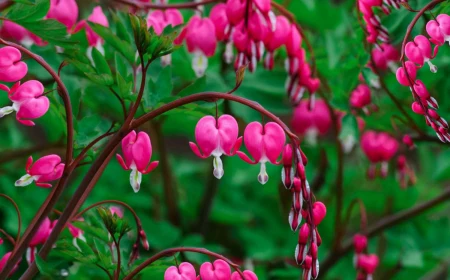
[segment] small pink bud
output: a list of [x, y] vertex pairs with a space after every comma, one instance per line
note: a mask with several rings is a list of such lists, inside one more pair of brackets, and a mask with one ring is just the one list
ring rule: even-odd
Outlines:
[[298, 244], [305, 245], [307, 244], [309, 235], [310, 233], [310, 227], [308, 223], [304, 223], [300, 228], [299, 230], [298, 243]]
[[21, 54], [19, 50], [13, 47], [8, 46], [0, 48], [0, 81], [5, 82], [14, 82], [19, 80], [23, 78], [26, 74], [28, 69], [27, 64], [21, 61]]
[[290, 189], [292, 186], [294, 179], [294, 170], [292, 167], [293, 161], [292, 163], [293, 157], [292, 144], [286, 144], [282, 153], [282, 160], [283, 164], [282, 175], [282, 181], [285, 187], [285, 188]]
[[315, 202], [313, 205], [313, 221], [316, 226], [320, 224], [323, 219], [325, 218], [326, 212], [326, 206], [321, 202]]
[[371, 103], [371, 93], [370, 89], [367, 85], [363, 84], [361, 84], [351, 93], [350, 98], [350, 104], [351, 106], [356, 108], [361, 109], [367, 106]]
[[402, 139], [402, 141], [407, 147], [411, 149], [415, 147], [415, 145], [410, 135], [406, 134], [405, 134]]
[[409, 76], [409, 81], [407, 76], [403, 67], [398, 68], [396, 75], [397, 80], [401, 85], [405, 86], [409, 86], [414, 85], [416, 79], [417, 71], [416, 67], [413, 62], [409, 61], [406, 61], [405, 65]]
[[296, 212], [294, 208], [291, 208], [288, 219], [289, 221], [290, 226], [292, 230], [292, 231], [296, 232], [299, 227], [301, 223], [302, 217], [302, 215], [300, 215], [300, 212]]
[[356, 253], [359, 254], [363, 253], [367, 246], [368, 240], [367, 242], [367, 237], [361, 234], [355, 234], [353, 238], [353, 245]]
[[[5, 253], [0, 260], [0, 272], [3, 271], [4, 268], [12, 253], [13, 252], [9, 252]], [[10, 277], [14, 272], [16, 272], [19, 267], [20, 259], [13, 268], [8, 276]]]
[[417, 114], [424, 115], [425, 113], [425, 112], [422, 105], [418, 102], [416, 101], [412, 103], [412, 111]]
[[109, 209], [112, 215], [116, 215], [120, 218], [123, 218], [124, 212], [123, 214], [123, 209], [120, 207], [116, 206], [113, 206], [109, 207]]

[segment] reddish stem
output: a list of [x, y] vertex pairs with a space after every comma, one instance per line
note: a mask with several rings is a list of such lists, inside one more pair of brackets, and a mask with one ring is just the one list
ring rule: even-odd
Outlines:
[[130, 0], [114, 0], [117, 2], [130, 6], [141, 9], [157, 9], [161, 10], [172, 9], [195, 9], [199, 6], [208, 4], [212, 3], [223, 2], [220, 0], [207, 0], [200, 2], [174, 3], [176, 4], [158, 4], [139, 2], [134, 1]]
[[[18, 228], [15, 241], [14, 244], [16, 244], [19, 242], [21, 230], [22, 221], [20, 211], [18, 206], [12, 198], [4, 194], [0, 194], [0, 197], [2, 197], [8, 200], [14, 207], [16, 211], [18, 220]], [[5, 232], [4, 234], [6, 234]], [[14, 242], [14, 239], [13, 240]]]
[[149, 258], [128, 274], [123, 280], [130, 280], [134, 278], [139, 272], [159, 259], [168, 256], [172, 255], [179, 252], [192, 252], [204, 254], [217, 259], [220, 259], [228, 263], [234, 270], [238, 272], [242, 279], [246, 279], [244, 275], [237, 264], [235, 264], [227, 258], [221, 255], [202, 248], [184, 247], [177, 248], [173, 248], [164, 250], [160, 252]]

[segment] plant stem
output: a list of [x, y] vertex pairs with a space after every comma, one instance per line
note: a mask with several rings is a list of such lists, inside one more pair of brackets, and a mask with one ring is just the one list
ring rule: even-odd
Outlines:
[[[374, 236], [385, 230], [397, 225], [426, 211], [450, 199], [450, 187], [447, 187], [440, 195], [435, 198], [411, 208], [397, 213], [381, 219], [376, 223], [369, 227], [366, 231], [362, 232], [364, 234], [369, 238]], [[352, 238], [348, 238], [343, 244], [338, 251], [335, 251], [328, 255], [321, 264], [321, 272], [322, 278], [328, 270], [335, 264], [346, 254], [352, 250]]]
[[128, 274], [123, 280], [130, 280], [134, 277], [141, 271], [145, 268], [150, 265], [154, 262], [163, 257], [170, 256], [176, 253], [181, 252], [192, 252], [204, 254], [217, 259], [220, 259], [228, 263], [232, 268], [238, 272], [242, 279], [245, 279], [245, 277], [237, 264], [235, 264], [227, 258], [221, 255], [202, 248], [184, 247], [180, 247], [178, 248], [173, 248], [164, 250], [160, 252], [149, 258]]
[[156, 4], [139, 2], [131, 0], [114, 0], [117, 2], [130, 6], [141, 9], [156, 9], [160, 10], [173, 9], [195, 9], [199, 6], [208, 4], [213, 3], [222, 2], [219, 0], [207, 0], [200, 2], [189, 2], [185, 3], [167, 4]]
[[[16, 237], [14, 244], [14, 245], [18, 243], [20, 238], [21, 229], [22, 221], [20, 211], [18, 206], [12, 198], [4, 194], [0, 194], [0, 197], [2, 197], [6, 199], [12, 204], [16, 211], [17, 215], [18, 223], [18, 227]], [[7, 232], [3, 233], [6, 234], [6, 233]], [[14, 239], [13, 240], [14, 242]]]

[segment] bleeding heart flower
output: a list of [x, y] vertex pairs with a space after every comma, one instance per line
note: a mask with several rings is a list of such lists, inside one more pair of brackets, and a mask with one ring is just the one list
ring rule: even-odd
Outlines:
[[281, 178], [282, 176], [282, 181], [286, 189], [291, 189], [294, 179], [295, 172], [293, 166], [293, 154], [292, 145], [290, 144], [286, 144], [282, 153], [282, 158], [283, 166], [282, 173]]
[[374, 61], [375, 67], [381, 70], [387, 70], [388, 68], [392, 69], [393, 72], [395, 72], [396, 66], [395, 62], [399, 61], [400, 57], [400, 54], [396, 48], [390, 44], [386, 43], [383, 43], [379, 48], [377, 44], [376, 46], [373, 50], [372, 53], [372, 57]]
[[210, 14], [210, 18], [214, 24], [215, 28], [215, 32], [216, 36], [219, 41], [227, 40], [229, 36], [230, 27], [230, 23], [226, 13], [227, 5], [223, 3], [219, 3], [212, 8]]
[[0, 118], [11, 113], [16, 112], [16, 119], [21, 123], [28, 126], [32, 126], [36, 124], [28, 119], [35, 119], [43, 116], [48, 111], [50, 104], [49, 99], [44, 95], [44, 88], [41, 82], [35, 80], [31, 80], [21, 84], [18, 82], [10, 89], [4, 85], [0, 85], [0, 90], [8, 92], [8, 97], [13, 102], [12, 106], [7, 106], [0, 109]]
[[202, 280], [229, 280], [231, 276], [231, 270], [229, 264], [224, 261], [219, 259], [219, 260], [214, 261], [214, 263], [206, 262], [201, 265], [200, 270], [200, 275]]
[[244, 143], [247, 149], [254, 159], [253, 161], [244, 153], [240, 151], [237, 152], [238, 156], [247, 163], [254, 164], [260, 163], [261, 165], [260, 172], [258, 176], [258, 180], [261, 184], [265, 184], [268, 180], [268, 175], [266, 171], [266, 162], [269, 162], [273, 164], [278, 164], [277, 159], [283, 150], [285, 142], [285, 135], [284, 131], [277, 123], [271, 122], [266, 123], [264, 127], [260, 122], [253, 122], [248, 124], [244, 132]]
[[176, 44], [181, 44], [185, 40], [189, 52], [194, 54], [192, 66], [197, 76], [199, 77], [203, 76], [208, 64], [207, 57], [210, 57], [214, 55], [217, 45], [217, 40], [215, 34], [215, 27], [213, 21], [208, 18], [201, 18], [197, 15], [194, 15], [190, 20], [179, 36], [175, 41]]
[[438, 48], [435, 48], [434, 53], [432, 53], [431, 45], [429, 41], [424, 35], [419, 35], [415, 37], [413, 42], [408, 42], [405, 47], [405, 53], [408, 58], [413, 62], [421, 66], [422, 67], [426, 61], [430, 67], [430, 72], [437, 73], [437, 67], [431, 63], [431, 59], [434, 58], [437, 52]]
[[387, 163], [396, 153], [399, 145], [397, 140], [386, 133], [382, 132], [378, 133], [374, 131], [369, 130], [364, 133], [361, 138], [361, 147], [363, 151], [372, 164], [368, 171], [369, 178], [373, 178], [375, 175], [375, 168], [374, 164], [381, 162], [381, 174], [383, 177], [387, 175], [388, 168]]
[[309, 100], [304, 100], [300, 101], [299, 105], [295, 108], [291, 122], [292, 127], [295, 132], [303, 135], [307, 135], [307, 138], [313, 142], [316, 140], [317, 134], [324, 135], [328, 132], [331, 127], [332, 123], [331, 116], [330, 112], [325, 102], [320, 99], [315, 102], [314, 106], [310, 110], [310, 105]]
[[326, 215], [326, 206], [321, 202], [315, 202], [313, 205], [313, 221], [316, 226], [320, 224], [325, 217]]
[[87, 20], [83, 20], [78, 23], [74, 28], [74, 32], [77, 32], [82, 29], [86, 29], [86, 35], [88, 42], [89, 46], [98, 48], [101, 53], [104, 53], [103, 46], [103, 39], [97, 34], [93, 30], [89, 25], [87, 21], [108, 27], [109, 25], [108, 19], [107, 19], [100, 6], [96, 6], [93, 10], [91, 14]]
[[368, 242], [367, 237], [361, 234], [355, 234], [353, 238], [353, 245], [356, 253], [359, 254], [363, 253], [364, 251], [367, 247]]
[[[47, 44], [46, 42], [20, 25], [15, 23], [11, 21], [3, 21], [0, 33], [2, 38], [15, 40], [28, 48], [35, 44], [38, 46], [43, 46]], [[19, 79], [15, 80], [16, 81]]]
[[[258, 280], [258, 279], [257, 275], [253, 272], [248, 270], [243, 271], [243, 273], [245, 280]], [[231, 276], [231, 280], [243, 280], [241, 276], [240, 276], [238, 272], [233, 272], [233, 274]]]
[[23, 78], [27, 73], [28, 67], [27, 69], [27, 64], [21, 61], [21, 54], [19, 50], [13, 47], [7, 46], [0, 49], [0, 81], [7, 82], [14, 82], [19, 80]]
[[35, 261], [36, 247], [39, 245], [44, 244], [47, 240], [52, 230], [52, 223], [48, 217], [46, 217], [42, 222], [30, 242], [26, 253], [26, 257], [28, 264], [30, 264]]
[[350, 98], [350, 105], [355, 108], [362, 109], [366, 108], [371, 102], [371, 93], [370, 89], [367, 85], [363, 84], [361, 84], [357, 86], [357, 88], [351, 93]]
[[[410, 86], [410, 85], [415, 83], [417, 73], [417, 69], [414, 63], [410, 61], [406, 61], [405, 66], [407, 70], [408, 76], [407, 76], [403, 67], [398, 68], [396, 75], [397, 80], [401, 85], [406, 86]], [[409, 75], [410, 80], [409, 82], [408, 77]]]
[[174, 9], [168, 9], [164, 11], [159, 10], [155, 10], [149, 13], [147, 17], [147, 26], [149, 27], [153, 27], [156, 34], [159, 35], [163, 32], [164, 28], [170, 25], [170, 26], [174, 27], [183, 23], [185, 21], [184, 20], [181, 14], [178, 10]]
[[165, 272], [164, 276], [164, 280], [195, 280], [197, 279], [195, 269], [192, 264], [185, 262], [184, 262], [179, 265], [179, 267], [173, 266], [169, 267]]
[[362, 269], [366, 273], [370, 275], [372, 275], [375, 271], [379, 263], [379, 261], [378, 257], [374, 254], [368, 255], [363, 255], [363, 254], [358, 257], [357, 266], [358, 267]]
[[217, 119], [212, 116], [206, 116], [199, 120], [195, 129], [195, 136], [198, 146], [192, 142], [189, 143], [192, 150], [199, 158], [206, 158], [212, 155], [214, 158], [213, 162], [214, 168], [213, 175], [220, 180], [224, 173], [221, 157], [224, 154], [232, 157], [240, 147], [242, 141], [242, 137], [238, 138], [238, 124], [233, 116], [225, 114]]
[[78, 18], [78, 8], [77, 4], [75, 0], [50, 0], [50, 8], [47, 15], [47, 18], [51, 18], [55, 19], [65, 25], [70, 30], [75, 24]]
[[236, 25], [240, 23], [244, 17], [246, 9], [247, 1], [239, 0], [227, 0], [226, 6], [226, 10], [227, 16], [229, 20], [232, 25]]
[[[7, 252], [0, 260], [0, 272], [2, 272], [4, 268], [12, 253], [13, 252]], [[13, 268], [8, 276], [10, 277], [19, 267], [20, 259], [15, 266]]]
[[123, 209], [120, 207], [116, 206], [113, 206], [109, 207], [109, 209], [112, 215], [116, 215], [120, 218], [123, 218], [124, 212], [123, 214]]
[[151, 162], [152, 151], [152, 147], [150, 138], [147, 133], [143, 132], [139, 132], [137, 135], [133, 129], [128, 135], [123, 138], [122, 143], [122, 151], [124, 156], [124, 160], [118, 153], [116, 156], [117, 160], [124, 170], [132, 170], [130, 177], [130, 183], [133, 189], [136, 193], [139, 191], [142, 178], [142, 174], [147, 174], [157, 167], [159, 162], [157, 161]]
[[288, 38], [291, 34], [291, 25], [289, 21], [286, 17], [282, 16], [276, 16], [276, 31], [270, 31], [265, 38], [264, 43], [266, 48], [268, 52], [265, 58], [265, 68], [272, 70], [274, 65], [274, 51], [287, 43]]
[[64, 170], [65, 164], [61, 163], [61, 159], [58, 155], [52, 154], [43, 157], [39, 159], [33, 164], [33, 158], [30, 156], [27, 161], [26, 166], [26, 172], [28, 173], [15, 182], [15, 187], [21, 187], [26, 186], [30, 184], [34, 181], [38, 187], [49, 188], [53, 186], [47, 182], [58, 180], [62, 175]]
[[446, 14], [441, 14], [437, 16], [436, 20], [431, 20], [427, 23], [426, 28], [427, 33], [428, 33], [431, 38], [430, 41], [437, 45], [443, 45], [446, 41], [450, 43], [450, 16]]

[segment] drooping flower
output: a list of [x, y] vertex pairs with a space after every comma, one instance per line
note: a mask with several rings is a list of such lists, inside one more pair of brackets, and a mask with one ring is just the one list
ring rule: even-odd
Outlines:
[[[4, 268], [12, 253], [13, 252], [7, 252], [0, 260], [0, 272], [2, 272]], [[9, 278], [19, 267], [20, 259], [13, 268], [9, 274]]]
[[30, 264], [35, 261], [36, 247], [39, 245], [44, 244], [47, 240], [52, 230], [52, 223], [48, 217], [46, 217], [42, 222], [30, 242], [26, 253], [26, 257], [28, 264]]
[[21, 54], [19, 50], [13, 47], [8, 46], [0, 48], [0, 81], [5, 82], [15, 82], [23, 78], [27, 73], [28, 68], [26, 63], [21, 60]]
[[164, 276], [164, 280], [196, 280], [197, 278], [196, 274], [195, 269], [192, 264], [191, 264], [187, 262], [182, 262], [178, 267], [174, 266], [169, 267], [165, 272]]
[[78, 18], [78, 6], [75, 0], [50, 0], [50, 8], [47, 15], [47, 18], [52, 18], [60, 22], [66, 26], [69, 31], [75, 24]]
[[368, 241], [366, 236], [361, 234], [355, 234], [353, 238], [353, 244], [356, 254], [360, 254], [364, 252], [367, 247], [367, 245]]
[[134, 191], [138, 193], [142, 179], [142, 174], [147, 174], [157, 167], [159, 162], [157, 161], [150, 162], [152, 154], [152, 147], [150, 138], [147, 133], [143, 132], [139, 132], [137, 135], [133, 129], [128, 135], [123, 138], [122, 143], [122, 150], [124, 158], [118, 154], [116, 156], [119, 163], [123, 169], [128, 170], [132, 170], [130, 177], [130, 183]]
[[295, 132], [300, 134], [305, 135], [310, 142], [314, 143], [318, 135], [324, 135], [328, 132], [331, 127], [332, 123], [331, 116], [330, 112], [324, 100], [320, 99], [316, 101], [314, 106], [310, 110], [309, 101], [307, 100], [302, 100], [294, 110], [293, 116], [291, 122], [292, 127]]
[[113, 206], [109, 207], [109, 209], [112, 215], [116, 215], [120, 218], [123, 218], [124, 212], [123, 214], [123, 209], [120, 207], [116, 206]]
[[285, 142], [285, 134], [283, 129], [276, 122], [267, 122], [264, 126], [258, 122], [253, 122], [248, 124], [244, 132], [244, 143], [248, 151], [255, 160], [252, 160], [244, 153], [240, 151], [237, 152], [238, 156], [247, 163], [254, 164], [261, 163], [260, 172], [258, 176], [258, 180], [261, 184], [265, 184], [268, 180], [268, 175], [266, 171], [266, 162], [269, 162], [273, 164], [278, 164], [277, 159], [283, 150]]
[[7, 106], [0, 109], [0, 118], [11, 113], [16, 112], [16, 119], [21, 123], [28, 126], [32, 126], [36, 124], [30, 120], [42, 117], [48, 110], [50, 105], [49, 99], [44, 94], [44, 87], [41, 82], [33, 79], [22, 84], [18, 82], [10, 88], [4, 85], [0, 85], [0, 90], [8, 92], [9, 99], [13, 102], [12, 106]]
[[437, 71], [437, 67], [430, 61], [435, 57], [438, 48], [435, 48], [433, 54], [432, 52], [431, 45], [429, 41], [424, 35], [419, 35], [414, 38], [414, 41], [407, 43], [405, 47], [405, 54], [409, 60], [417, 64], [421, 67], [427, 62], [430, 67], [430, 71], [434, 73], [438, 72]]
[[450, 42], [450, 16], [446, 14], [441, 14], [437, 16], [435, 20], [431, 20], [427, 23], [426, 28], [427, 33], [428, 33], [431, 38], [430, 41], [437, 45], [442, 45], [446, 42]]
[[222, 41], [227, 40], [230, 34], [230, 25], [229, 20], [226, 13], [227, 5], [224, 3], [219, 3], [214, 6], [211, 10], [210, 14], [210, 18], [214, 24], [215, 28], [215, 32], [217, 40]]
[[370, 89], [367, 85], [363, 84], [361, 84], [357, 86], [357, 88], [351, 93], [350, 98], [350, 105], [355, 108], [362, 109], [367, 115], [368, 111], [367, 106], [371, 104], [371, 93]]
[[376, 269], [379, 263], [379, 261], [378, 257], [374, 254], [368, 255], [361, 254], [358, 256], [357, 263], [357, 268], [361, 269], [360, 273], [363, 277], [357, 279], [372, 279], [372, 276]]
[[183, 23], [183, 17], [180, 12], [176, 9], [168, 9], [164, 11], [159, 10], [155, 10], [149, 13], [147, 17], [147, 26], [149, 27], [153, 27], [156, 34], [159, 35], [163, 32], [164, 28], [170, 25], [170, 26], [174, 27]]
[[214, 169], [213, 173], [216, 178], [220, 179], [224, 173], [221, 157], [224, 154], [232, 157], [240, 147], [242, 142], [242, 137], [238, 137], [238, 126], [237, 122], [233, 116], [225, 114], [217, 119], [212, 116], [206, 116], [199, 120], [195, 129], [195, 136], [198, 147], [195, 143], [191, 142], [189, 144], [193, 152], [200, 158], [206, 158], [210, 156], [214, 157], [213, 163]]
[[32, 156], [29, 157], [26, 164], [26, 172], [28, 173], [15, 182], [15, 187], [22, 187], [26, 186], [30, 184], [34, 181], [37, 186], [45, 188], [49, 188], [53, 186], [47, 182], [54, 181], [60, 179], [62, 175], [64, 170], [65, 164], [61, 162], [61, 158], [57, 155], [53, 154], [39, 158], [33, 165], [33, 160]]
[[289, 21], [286, 17], [282, 16], [276, 16], [276, 31], [270, 31], [265, 38], [264, 42], [267, 53], [265, 59], [264, 64], [266, 68], [272, 70], [274, 65], [274, 51], [287, 43], [288, 38], [291, 33], [291, 25]]
[[412, 85], [413, 84], [414, 84], [417, 75], [417, 71], [416, 67], [414, 63], [410, 61], [406, 61], [405, 65], [406, 69], [406, 73], [403, 67], [398, 68], [396, 75], [397, 80], [401, 85], [406, 86], [410, 86], [410, 81]]
[[368, 173], [369, 178], [374, 178], [376, 174], [376, 168], [375, 164], [381, 163], [381, 176], [386, 177], [388, 170], [388, 162], [396, 153], [398, 149], [399, 144], [397, 140], [388, 134], [384, 132], [377, 132], [368, 130], [364, 133], [361, 138], [361, 147], [363, 151], [366, 155], [369, 160], [372, 164], [369, 168]]
[[200, 276], [202, 280], [229, 280], [231, 276], [231, 270], [229, 264], [224, 261], [220, 259], [214, 261], [214, 263], [206, 262], [201, 265], [200, 270]]
[[217, 40], [215, 34], [215, 26], [211, 19], [207, 18], [202, 18], [195, 14], [190, 20], [179, 36], [175, 41], [176, 44], [181, 44], [185, 40], [189, 52], [193, 54], [192, 66], [197, 76], [199, 77], [203, 76], [208, 64], [207, 57], [213, 56], [215, 52], [217, 44]]
[[7, 39], [14, 40], [29, 48], [34, 44], [38, 46], [43, 46], [47, 44], [40, 38], [20, 25], [15, 23], [11, 21], [4, 21], [1, 28], [0, 33], [3, 39]]
[[394, 73], [396, 70], [396, 63], [400, 58], [400, 54], [398, 50], [393, 46], [392, 45], [387, 43], [384, 43], [380, 45], [382, 46], [375, 45], [374, 49], [372, 51], [372, 57], [376, 68], [377, 68], [384, 71], [385, 69], [386, 71], [389, 67]]
[[94, 47], [98, 49], [102, 53], [104, 53], [103, 46], [103, 40], [98, 34], [94, 32], [92, 28], [89, 26], [88, 21], [94, 23], [102, 25], [108, 28], [109, 24], [108, 19], [107, 19], [100, 6], [96, 6], [93, 10], [91, 14], [87, 20], [82, 20], [74, 27], [74, 32], [78, 32], [80, 30], [85, 29], [86, 33], [87, 40], [90, 47]]
[[[249, 270], [245, 270], [244, 272], [243, 270], [243, 274], [245, 278], [245, 280], [258, 280], [258, 279], [257, 275], [253, 272]], [[231, 280], [243, 280], [239, 273], [235, 271], [231, 276]]]

